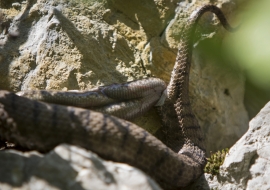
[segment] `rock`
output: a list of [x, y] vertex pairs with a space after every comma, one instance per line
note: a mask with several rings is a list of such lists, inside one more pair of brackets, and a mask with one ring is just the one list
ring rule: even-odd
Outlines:
[[[176, 0], [172, 1], [161, 0], [145, 3], [145, 2], [117, 0], [103, 1], [91, 1], [83, 3], [77, 3], [73, 1], [58, 1], [40, 0], [22, 4], [21, 11], [7, 8], [1, 10], [10, 23], [5, 29], [9, 31], [12, 38], [7, 38], [8, 34], [0, 36], [2, 47], [0, 51], [0, 88], [15, 91], [30, 89], [85, 90], [98, 86], [144, 78], [151, 75], [169, 81], [171, 71], [175, 61], [181, 28], [193, 10], [209, 1], [192, 1], [192, 3], [182, 2], [178, 5]], [[244, 87], [244, 77], [240, 71], [234, 72], [230, 69], [218, 66], [218, 63], [225, 64], [229, 60], [222, 60], [220, 55], [216, 60], [204, 51], [206, 42], [220, 41], [224, 34], [230, 34], [224, 31], [222, 27], [209, 25], [213, 18], [212, 14], [206, 14], [201, 20], [200, 25], [206, 35], [195, 40], [197, 44], [193, 56], [190, 79], [190, 92], [193, 109], [205, 133], [208, 152], [231, 146], [236, 142], [247, 129], [248, 123], [248, 116], [243, 105]], [[162, 125], [156, 111], [151, 111], [148, 115], [132, 121], [153, 133]], [[226, 15], [232, 14], [235, 7], [233, 1], [218, 1], [218, 4]], [[213, 30], [218, 30], [217, 35], [212, 34]], [[219, 45], [219, 49], [215, 52], [223, 52]], [[11, 7], [6, 1], [5, 7]]]
[[132, 189], [160, 190], [159, 186], [154, 181], [139, 170], [131, 167], [125, 164], [114, 163], [109, 161], [104, 161], [95, 154], [90, 151], [74, 146], [66, 145], [59, 145], [49, 153], [42, 155], [36, 152], [23, 153], [12, 150], [0, 152], [0, 177], [0, 189], [12, 189], [15, 187], [21, 189], [54, 189], [70, 189], [74, 190], [91, 189], [125, 190]]
[[21, 4], [17, 2], [13, 3], [12, 2], [12, 7], [14, 7], [16, 9], [20, 9], [21, 8]]
[[[181, 29], [188, 15], [199, 6], [209, 2], [208, 0], [187, 2], [181, 2], [179, 8], [176, 0], [169, 1], [164, 0], [144, 2], [120, 0], [80, 1], [57, 0], [55, 1], [45, 0], [21, 2], [21, 9], [13, 9], [11, 3], [6, 2], [2, 10], [5, 20], [1, 30], [11, 31], [16, 35], [10, 38], [7, 32], [0, 32], [0, 89], [7, 89], [13, 91], [17, 91], [29, 89], [85, 90], [101, 85], [124, 82], [151, 76], [159, 77], [168, 82], [175, 60]], [[229, 61], [217, 59], [206, 55], [204, 43], [222, 40], [226, 32], [220, 27], [211, 25], [213, 17], [210, 13], [201, 18], [200, 26], [206, 34], [195, 40], [197, 45], [194, 52], [190, 78], [190, 92], [193, 109], [205, 133], [208, 152], [231, 146], [246, 131], [248, 124], [248, 117], [243, 104], [244, 88], [244, 77], [241, 71], [233, 72], [217, 65]], [[134, 121], [137, 124], [154, 133], [162, 123], [154, 110]], [[232, 14], [235, 8], [235, 2], [230, 0], [212, 2], [219, 5], [227, 15]], [[213, 34], [214, 29], [219, 32]]]
[[270, 108], [270, 101], [259, 113], [255, 118], [251, 120], [249, 125], [249, 129], [237, 142], [229, 151], [222, 166], [221, 166], [219, 175], [214, 177], [209, 174], [206, 174], [191, 187], [188, 189], [202, 189], [206, 190], [210, 189], [229, 190], [227, 189], [235, 190], [239, 190], [270, 189], [270, 183], [269, 179], [270, 171]]

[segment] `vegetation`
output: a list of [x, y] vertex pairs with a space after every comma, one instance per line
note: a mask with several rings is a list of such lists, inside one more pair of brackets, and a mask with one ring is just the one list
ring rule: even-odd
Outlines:
[[226, 148], [222, 150], [215, 153], [211, 154], [210, 158], [207, 158], [207, 162], [208, 161], [204, 169], [204, 172], [207, 173], [214, 175], [217, 175], [219, 172], [220, 166], [223, 164], [225, 157], [229, 150], [230, 149]]

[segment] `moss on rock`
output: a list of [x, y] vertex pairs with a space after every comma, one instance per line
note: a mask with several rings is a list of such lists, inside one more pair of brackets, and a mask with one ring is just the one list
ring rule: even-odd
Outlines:
[[220, 151], [215, 152], [217, 153], [212, 153], [209, 159], [208, 157], [207, 160], [208, 161], [204, 169], [204, 172], [207, 173], [214, 175], [217, 175], [219, 172], [220, 166], [223, 164], [225, 157], [229, 150], [230, 149], [226, 148]]

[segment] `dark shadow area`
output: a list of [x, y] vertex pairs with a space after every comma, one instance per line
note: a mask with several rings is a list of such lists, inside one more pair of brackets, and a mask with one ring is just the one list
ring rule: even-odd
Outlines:
[[244, 103], [249, 115], [250, 120], [251, 119], [255, 117], [259, 112], [270, 100], [270, 89], [265, 89], [253, 84], [248, 78], [246, 81], [245, 88], [245, 92]]
[[199, 190], [212, 190], [209, 185], [207, 180], [206, 179], [204, 175], [203, 175], [193, 183], [189, 185], [188, 186], [181, 189], [182, 190], [198, 189]]
[[25, 0], [0, 0], [0, 8], [5, 8], [3, 9], [11, 8], [13, 3], [20, 3], [24, 1]]

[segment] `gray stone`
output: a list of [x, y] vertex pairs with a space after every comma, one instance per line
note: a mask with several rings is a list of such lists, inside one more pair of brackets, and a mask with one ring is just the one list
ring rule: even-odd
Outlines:
[[199, 179], [196, 183], [192, 185], [189, 189], [198, 189], [198, 187], [203, 190], [215, 189], [224, 190], [263, 190], [270, 189], [270, 183], [269, 179], [270, 173], [270, 101], [259, 113], [255, 118], [251, 120], [249, 125], [249, 129], [237, 142], [229, 151], [222, 166], [221, 167], [219, 175], [213, 177], [209, 174], [206, 174]]
[[[233, 189], [270, 189], [269, 173], [270, 175], [270, 119], [270, 101], [259, 113], [255, 118], [251, 120], [248, 132], [231, 148], [227, 156], [221, 169], [221, 177], [224, 182], [224, 188], [229, 187]], [[225, 183], [226, 180], [228, 184]]]
[[159, 186], [154, 181], [139, 170], [125, 164], [115, 163], [108, 161], [104, 161], [95, 154], [90, 151], [74, 146], [66, 145], [59, 145], [49, 153], [42, 155], [36, 152], [21, 153], [21, 152], [11, 150], [0, 152], [0, 189], [3, 190], [14, 189], [15, 187], [19, 189], [31, 189], [35, 190], [44, 189], [50, 189], [54, 190], [59, 189], [70, 189], [75, 190], [90, 189], [101, 190], [105, 189], [112, 190], [126, 190], [131, 189], [160, 190]]

